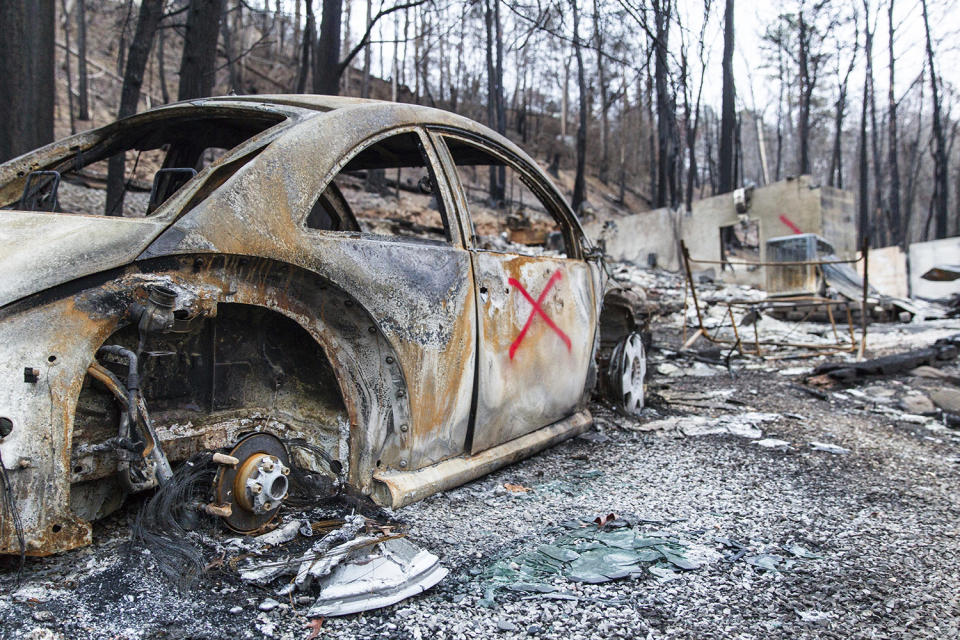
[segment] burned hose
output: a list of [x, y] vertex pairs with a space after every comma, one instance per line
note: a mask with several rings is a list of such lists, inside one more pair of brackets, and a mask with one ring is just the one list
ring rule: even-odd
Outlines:
[[148, 473], [148, 478], [143, 481], [134, 481], [130, 476], [129, 462], [121, 461], [119, 468], [121, 479], [130, 491], [137, 491], [151, 487], [154, 481], [149, 476], [154, 474], [157, 484], [162, 484], [168, 481], [173, 474], [169, 463], [159, 444], [139, 388], [138, 356], [132, 351], [117, 345], [104, 345], [97, 354], [110, 354], [126, 359], [128, 368], [126, 387], [108, 370], [96, 362], [88, 368], [88, 372], [107, 386], [126, 410], [121, 418], [117, 442], [121, 448], [131, 449], [130, 442], [131, 429], [136, 427], [139, 421], [142, 425], [141, 434], [145, 443], [141, 456], [152, 466], [152, 474]]
[[127, 397], [127, 410], [131, 426], [137, 423], [137, 397], [139, 390], [139, 376], [138, 357], [133, 351], [117, 345], [104, 345], [98, 351], [98, 355], [103, 353], [115, 355], [119, 357], [127, 359], [128, 371], [126, 383]]

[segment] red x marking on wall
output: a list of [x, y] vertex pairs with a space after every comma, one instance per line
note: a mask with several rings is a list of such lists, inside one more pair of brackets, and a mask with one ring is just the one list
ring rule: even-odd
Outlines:
[[512, 277], [508, 279], [508, 283], [515, 288], [531, 303], [532, 307], [530, 314], [520, 333], [509, 348], [509, 358], [513, 359], [516, 351], [531, 326], [536, 314], [540, 315], [544, 320], [558, 335], [570, 351], [572, 347], [570, 339], [547, 315], [540, 305], [553, 285], [562, 278], [562, 272], [558, 270], [551, 277], [538, 298], [534, 300], [521, 283]]

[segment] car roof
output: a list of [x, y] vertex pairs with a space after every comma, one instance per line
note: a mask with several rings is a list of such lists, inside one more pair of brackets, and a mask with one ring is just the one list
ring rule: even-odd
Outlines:
[[313, 94], [255, 94], [251, 95], [234, 95], [211, 97], [171, 104], [170, 107], [186, 104], [194, 106], [231, 104], [237, 106], [246, 105], [255, 106], [261, 109], [273, 106], [280, 108], [298, 108], [306, 111], [327, 112], [346, 112], [356, 109], [375, 110], [380, 109], [393, 112], [400, 110], [408, 114], [409, 124], [441, 124], [471, 130], [498, 141], [506, 141], [510, 147], [514, 146], [510, 141], [495, 131], [476, 121], [449, 111], [418, 104], [340, 96]]

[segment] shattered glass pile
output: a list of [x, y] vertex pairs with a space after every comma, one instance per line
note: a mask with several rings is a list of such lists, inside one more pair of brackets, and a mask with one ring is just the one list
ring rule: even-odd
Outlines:
[[487, 584], [481, 606], [493, 606], [497, 589], [538, 593], [557, 599], [576, 599], [574, 595], [562, 588], [567, 581], [595, 584], [623, 578], [638, 578], [650, 575], [667, 580], [677, 577], [677, 570], [694, 570], [717, 558], [718, 554], [709, 548], [681, 540], [677, 535], [662, 531], [643, 532], [626, 520], [614, 519], [602, 524], [570, 521], [563, 524], [568, 531], [550, 544], [542, 544], [534, 551], [499, 560], [479, 576]]

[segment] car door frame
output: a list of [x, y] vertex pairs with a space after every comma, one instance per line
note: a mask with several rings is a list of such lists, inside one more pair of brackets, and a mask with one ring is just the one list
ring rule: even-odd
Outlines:
[[[314, 199], [299, 218], [299, 228], [319, 246], [326, 242], [343, 242], [356, 246], [365, 259], [386, 259], [407, 247], [412, 249], [466, 252], [466, 242], [455, 201], [455, 193], [442, 166], [442, 161], [428, 132], [419, 124], [405, 124], [380, 131], [354, 146], [329, 171]], [[380, 459], [394, 461], [399, 468], [413, 470], [462, 454], [471, 422], [471, 390], [475, 387], [476, 323], [474, 288], [470, 282], [463, 303], [465, 312], [447, 321], [460, 323], [457, 327], [446, 327], [422, 343], [402, 337], [417, 333], [393, 325], [392, 321], [383, 323], [376, 313], [372, 315], [398, 355], [402, 379], [395, 386], [410, 390], [394, 407], [386, 439], [375, 456], [379, 468]], [[364, 231], [312, 229], [306, 225], [306, 218], [327, 187], [357, 154], [385, 139], [406, 133], [417, 135], [445, 209], [449, 238], [443, 242]], [[448, 333], [461, 345], [462, 359], [458, 365], [451, 356], [452, 343], [436, 344], [436, 335]], [[370, 294], [376, 278], [363, 275], [357, 279]], [[463, 265], [464, 276], [472, 280], [472, 262], [468, 256]], [[397, 413], [397, 405], [409, 405], [406, 412]], [[392, 358], [387, 358], [387, 365], [393, 365]]]
[[[477, 349], [475, 382], [471, 426], [465, 449], [474, 454], [544, 427], [575, 412], [585, 404], [595, 379], [594, 358], [599, 312], [599, 292], [602, 285], [598, 265], [586, 257], [585, 236], [572, 211], [550, 180], [535, 168], [535, 164], [494, 140], [457, 128], [446, 126], [427, 127], [453, 194], [465, 244], [470, 253], [477, 301]], [[452, 155], [445, 142], [444, 137], [457, 138], [474, 145], [497, 157], [513, 168], [524, 183], [547, 208], [563, 233], [566, 255], [562, 257], [540, 258], [543, 263], [561, 261], [570, 265], [582, 265], [584, 272], [582, 276], [584, 303], [580, 305], [581, 317], [585, 320], [584, 345], [578, 345], [582, 377], [576, 376], [574, 399], [567, 390], [551, 398], [549, 393], [539, 396], [539, 401], [553, 404], [553, 414], [545, 412], [551, 419], [507, 426], [510, 421], [507, 411], [515, 411], [523, 415], [523, 399], [498, 406], [495, 415], [486, 410], [488, 389], [482, 388], [485, 378], [494, 375], [483, 370], [490, 357], [484, 355], [487, 330], [484, 321], [483, 308], [486, 303], [480, 263], [485, 255], [516, 256], [522, 260], [537, 261], [537, 257], [487, 250], [476, 245], [473, 221], [460, 175]], [[545, 385], [535, 383], [536, 371], [527, 371], [521, 374], [530, 384], [532, 395], [541, 392]]]

